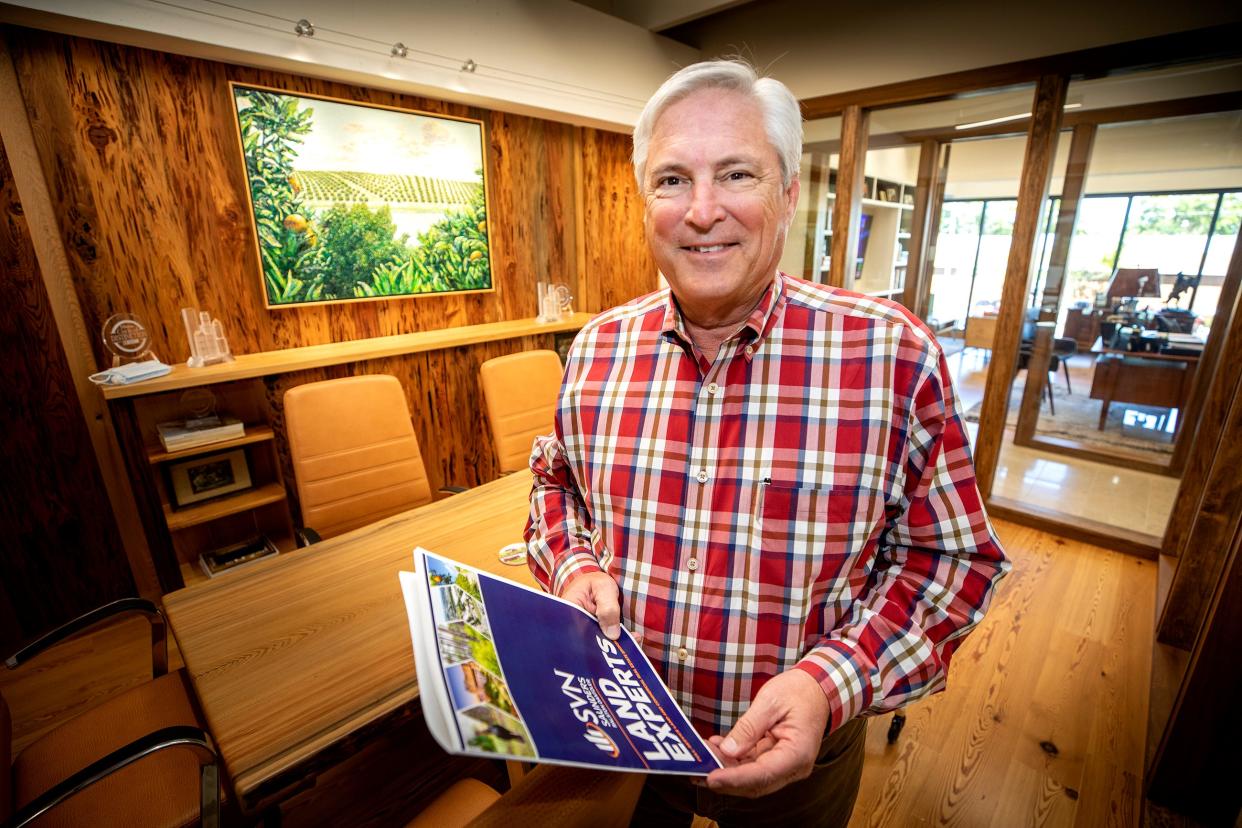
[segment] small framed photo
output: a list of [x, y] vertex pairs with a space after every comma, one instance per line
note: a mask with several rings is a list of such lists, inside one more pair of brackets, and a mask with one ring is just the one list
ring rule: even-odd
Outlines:
[[176, 506], [182, 507], [204, 500], [250, 488], [252, 485], [244, 449], [240, 449], [202, 456], [168, 466]]

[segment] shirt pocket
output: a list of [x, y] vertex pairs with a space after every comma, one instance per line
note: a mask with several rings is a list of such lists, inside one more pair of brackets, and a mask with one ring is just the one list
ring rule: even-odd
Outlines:
[[798, 487], [776, 482], [756, 486], [755, 523], [757, 537], [746, 565], [751, 600], [748, 607], [755, 615], [773, 620], [780, 618], [785, 629], [786, 645], [797, 648], [797, 641], [813, 639], [832, 627], [864, 588], [871, 568], [871, 544], [882, 528], [883, 498], [867, 489]]

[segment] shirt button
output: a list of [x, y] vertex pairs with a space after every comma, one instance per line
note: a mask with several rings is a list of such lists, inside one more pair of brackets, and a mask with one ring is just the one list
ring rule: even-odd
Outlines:
[[677, 650], [677, 656], [680, 661], [686, 661], [689, 655], [687, 648], [682, 647]]
[[692, 571], [697, 570], [699, 565], [697, 558], [690, 558], [687, 562], [687, 568]]
[[709, 394], [713, 395], [713, 396], [717, 394], [719, 390], [719, 386], [714, 382], [708, 385], [708, 390]]
[[702, 483], [706, 483], [709, 477], [707, 470], [700, 470], [696, 476], [698, 482]]

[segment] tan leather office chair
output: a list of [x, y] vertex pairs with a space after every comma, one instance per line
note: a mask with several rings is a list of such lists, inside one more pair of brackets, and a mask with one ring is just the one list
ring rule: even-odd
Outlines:
[[289, 389], [284, 396], [284, 416], [304, 528], [311, 528], [310, 539], [331, 537], [431, 501], [433, 496], [400, 381], [389, 375], [365, 375], [311, 383]]
[[480, 366], [480, 377], [499, 468], [503, 474], [527, 468], [534, 438], [552, 432], [563, 370], [559, 357], [554, 351], [537, 350], [517, 353], [488, 360]]
[[151, 622], [153, 679], [112, 697], [41, 736], [13, 759], [11, 753], [11, 723], [7, 706], [0, 696], [0, 823], [9, 826], [158, 826], [219, 825], [219, 781], [216, 755], [195, 712], [182, 670], [168, 673], [164, 617], [153, 603], [137, 597], [114, 602], [55, 629], [5, 661], [8, 669], [15, 669], [54, 645], [118, 616], [140, 612]]

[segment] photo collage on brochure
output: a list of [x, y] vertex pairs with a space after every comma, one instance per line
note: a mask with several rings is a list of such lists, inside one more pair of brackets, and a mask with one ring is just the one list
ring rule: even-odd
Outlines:
[[476, 574], [427, 554], [427, 577], [445, 681], [465, 748], [496, 754], [537, 757], [527, 728], [512, 699], [499, 662]]

